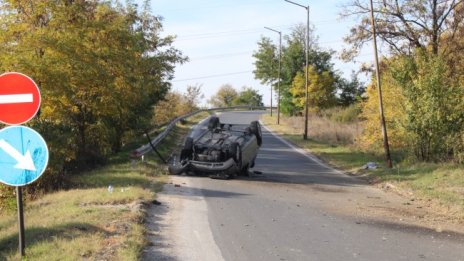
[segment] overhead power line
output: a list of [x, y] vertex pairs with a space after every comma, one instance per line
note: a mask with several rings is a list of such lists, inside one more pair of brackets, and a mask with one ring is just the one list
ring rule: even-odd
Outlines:
[[195, 3], [195, 7], [185, 7], [170, 9], [165, 10], [168, 11], [173, 12], [182, 11], [203, 10], [207, 8], [210, 9], [222, 8], [230, 6], [236, 7], [239, 6], [244, 6], [257, 5], [269, 3], [274, 1], [276, 0], [272, 0], [256, 1], [256, 0], [252, 2], [246, 2], [241, 4], [233, 3], [219, 3], [216, 1]]
[[195, 61], [209, 59], [214, 59], [227, 57], [236, 56], [240, 56], [244, 55], [251, 54], [254, 52], [252, 51], [248, 51], [244, 52], [228, 53], [211, 55], [199, 57], [194, 57], [190, 58], [190, 61]]
[[254, 71], [243, 71], [239, 72], [236, 72], [220, 74], [211, 75], [198, 77], [192, 78], [182, 79], [176, 80], [171, 81], [173, 82], [178, 82], [187, 81], [203, 79], [211, 78], [215, 78], [227, 76], [234, 75], [243, 74], [252, 72]]
[[238, 33], [245, 33], [256, 32], [263, 31], [260, 29], [243, 29], [241, 30], [233, 30], [227, 31], [213, 32], [197, 34], [193, 34], [180, 36], [178, 38], [180, 39], [194, 37], [213, 36], [225, 34]]
[[[248, 28], [250, 29], [234, 30], [227, 31], [211, 32], [197, 34], [181, 35], [177, 35], [176, 41], [181, 41], [201, 39], [220, 37], [227, 36], [237, 35], [248, 34], [263, 32], [263, 28]], [[338, 22], [338, 19], [334, 19], [330, 20], [325, 20], [317, 21], [313, 23], [312, 24], [316, 26], [330, 23], [334, 22]], [[273, 26], [273, 28], [290, 29], [294, 28], [294, 24], [290, 25], [287, 25]]]
[[262, 30], [253, 29], [250, 29], [246, 30], [238, 30], [228, 31], [218, 32], [199, 34], [182, 36], [178, 36], [176, 40], [177, 41], [183, 41], [192, 40], [203, 39], [212, 38], [223, 37], [227, 37], [246, 34], [255, 34], [261, 32]]

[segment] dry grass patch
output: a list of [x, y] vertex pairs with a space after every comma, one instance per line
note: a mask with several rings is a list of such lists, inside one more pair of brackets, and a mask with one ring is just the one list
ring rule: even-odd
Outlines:
[[[353, 144], [362, 132], [362, 126], [358, 123], [343, 123], [335, 122], [323, 117], [320, 117], [314, 114], [310, 114], [308, 118], [308, 135], [311, 139], [325, 142], [333, 145], [340, 144], [346, 145], [349, 144]], [[272, 127], [275, 131], [284, 133], [288, 135], [294, 135], [302, 137], [304, 129], [304, 117], [281, 117], [280, 121], [280, 125], [275, 124], [276, 122], [276, 117], [270, 117], [270, 115], [264, 115], [262, 120], [268, 125]]]
[[[156, 172], [151, 176], [142, 174], [143, 170], [147, 167], [140, 163], [135, 166], [127, 166], [131, 164], [117, 165], [122, 169], [126, 170], [124, 179], [121, 179], [121, 172], [113, 176], [111, 170], [106, 168], [86, 174], [90, 181], [101, 179], [105, 181], [111, 181], [114, 177], [114, 189], [112, 193], [107, 190], [108, 183], [104, 182], [88, 183], [87, 188], [78, 188], [49, 194], [36, 201], [28, 202], [25, 211], [26, 249], [27, 259], [34, 260], [77, 260], [81, 259], [100, 260], [136, 260], [136, 256], [143, 244], [143, 225], [144, 213], [141, 209], [140, 204], [147, 204], [154, 196], [154, 192], [151, 188], [154, 184], [161, 181]], [[17, 252], [17, 236], [16, 213], [0, 217], [0, 238], [0, 260], [19, 260], [20, 258]], [[79, 183], [85, 182], [85, 177], [79, 177]]]

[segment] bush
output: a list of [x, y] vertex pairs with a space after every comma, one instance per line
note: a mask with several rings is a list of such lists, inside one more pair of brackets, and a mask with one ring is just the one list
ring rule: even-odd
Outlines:
[[358, 103], [354, 103], [347, 107], [343, 107], [334, 109], [334, 112], [330, 115], [330, 119], [333, 121], [343, 123], [353, 123], [358, 122], [361, 111], [360, 105]]
[[418, 159], [426, 161], [446, 161], [455, 159], [462, 151], [460, 136], [464, 127], [463, 94], [462, 90], [449, 72], [449, 69], [442, 57], [423, 52], [418, 52], [415, 57], [403, 59], [398, 65], [392, 68], [394, 78], [400, 86], [402, 86], [407, 103], [406, 109], [407, 117], [406, 127], [413, 137], [411, 143], [414, 153]]
[[[449, 69], [444, 60], [439, 56], [418, 51], [413, 57], [395, 57], [383, 62], [382, 86], [385, 117], [389, 142], [393, 150], [402, 150], [406, 151], [420, 161], [455, 161], [462, 162], [463, 149], [464, 109], [464, 103], [463, 90], [449, 72]], [[368, 100], [363, 103], [361, 116], [365, 119], [364, 124], [365, 129], [359, 144], [362, 148], [377, 151], [382, 150], [383, 142], [379, 118], [378, 92], [373, 80], [368, 89]]]

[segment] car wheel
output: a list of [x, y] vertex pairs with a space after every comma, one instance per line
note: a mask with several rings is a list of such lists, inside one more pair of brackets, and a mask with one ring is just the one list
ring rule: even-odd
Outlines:
[[250, 172], [249, 171], [250, 167], [248, 164], [241, 169], [241, 175], [246, 176], [250, 176]]
[[251, 133], [255, 135], [256, 136], [258, 145], [261, 146], [262, 144], [262, 134], [261, 127], [258, 121], [254, 121], [250, 123], [250, 129]]
[[255, 159], [251, 162], [250, 167], [251, 168], [253, 168], [255, 165]]
[[234, 160], [238, 167], [238, 169], [241, 169], [242, 158], [242, 154], [240, 146], [237, 142], [235, 142], [231, 144], [229, 153]]
[[209, 121], [208, 125], [208, 129], [210, 130], [214, 130], [215, 129], [219, 126], [220, 122], [219, 118], [215, 116], [212, 116]]

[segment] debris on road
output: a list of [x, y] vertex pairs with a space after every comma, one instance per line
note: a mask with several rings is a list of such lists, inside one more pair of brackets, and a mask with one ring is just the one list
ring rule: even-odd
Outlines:
[[378, 167], [377, 163], [373, 162], [369, 162], [365, 164], [365, 166], [364, 164], [362, 168], [365, 169], [377, 169]]

